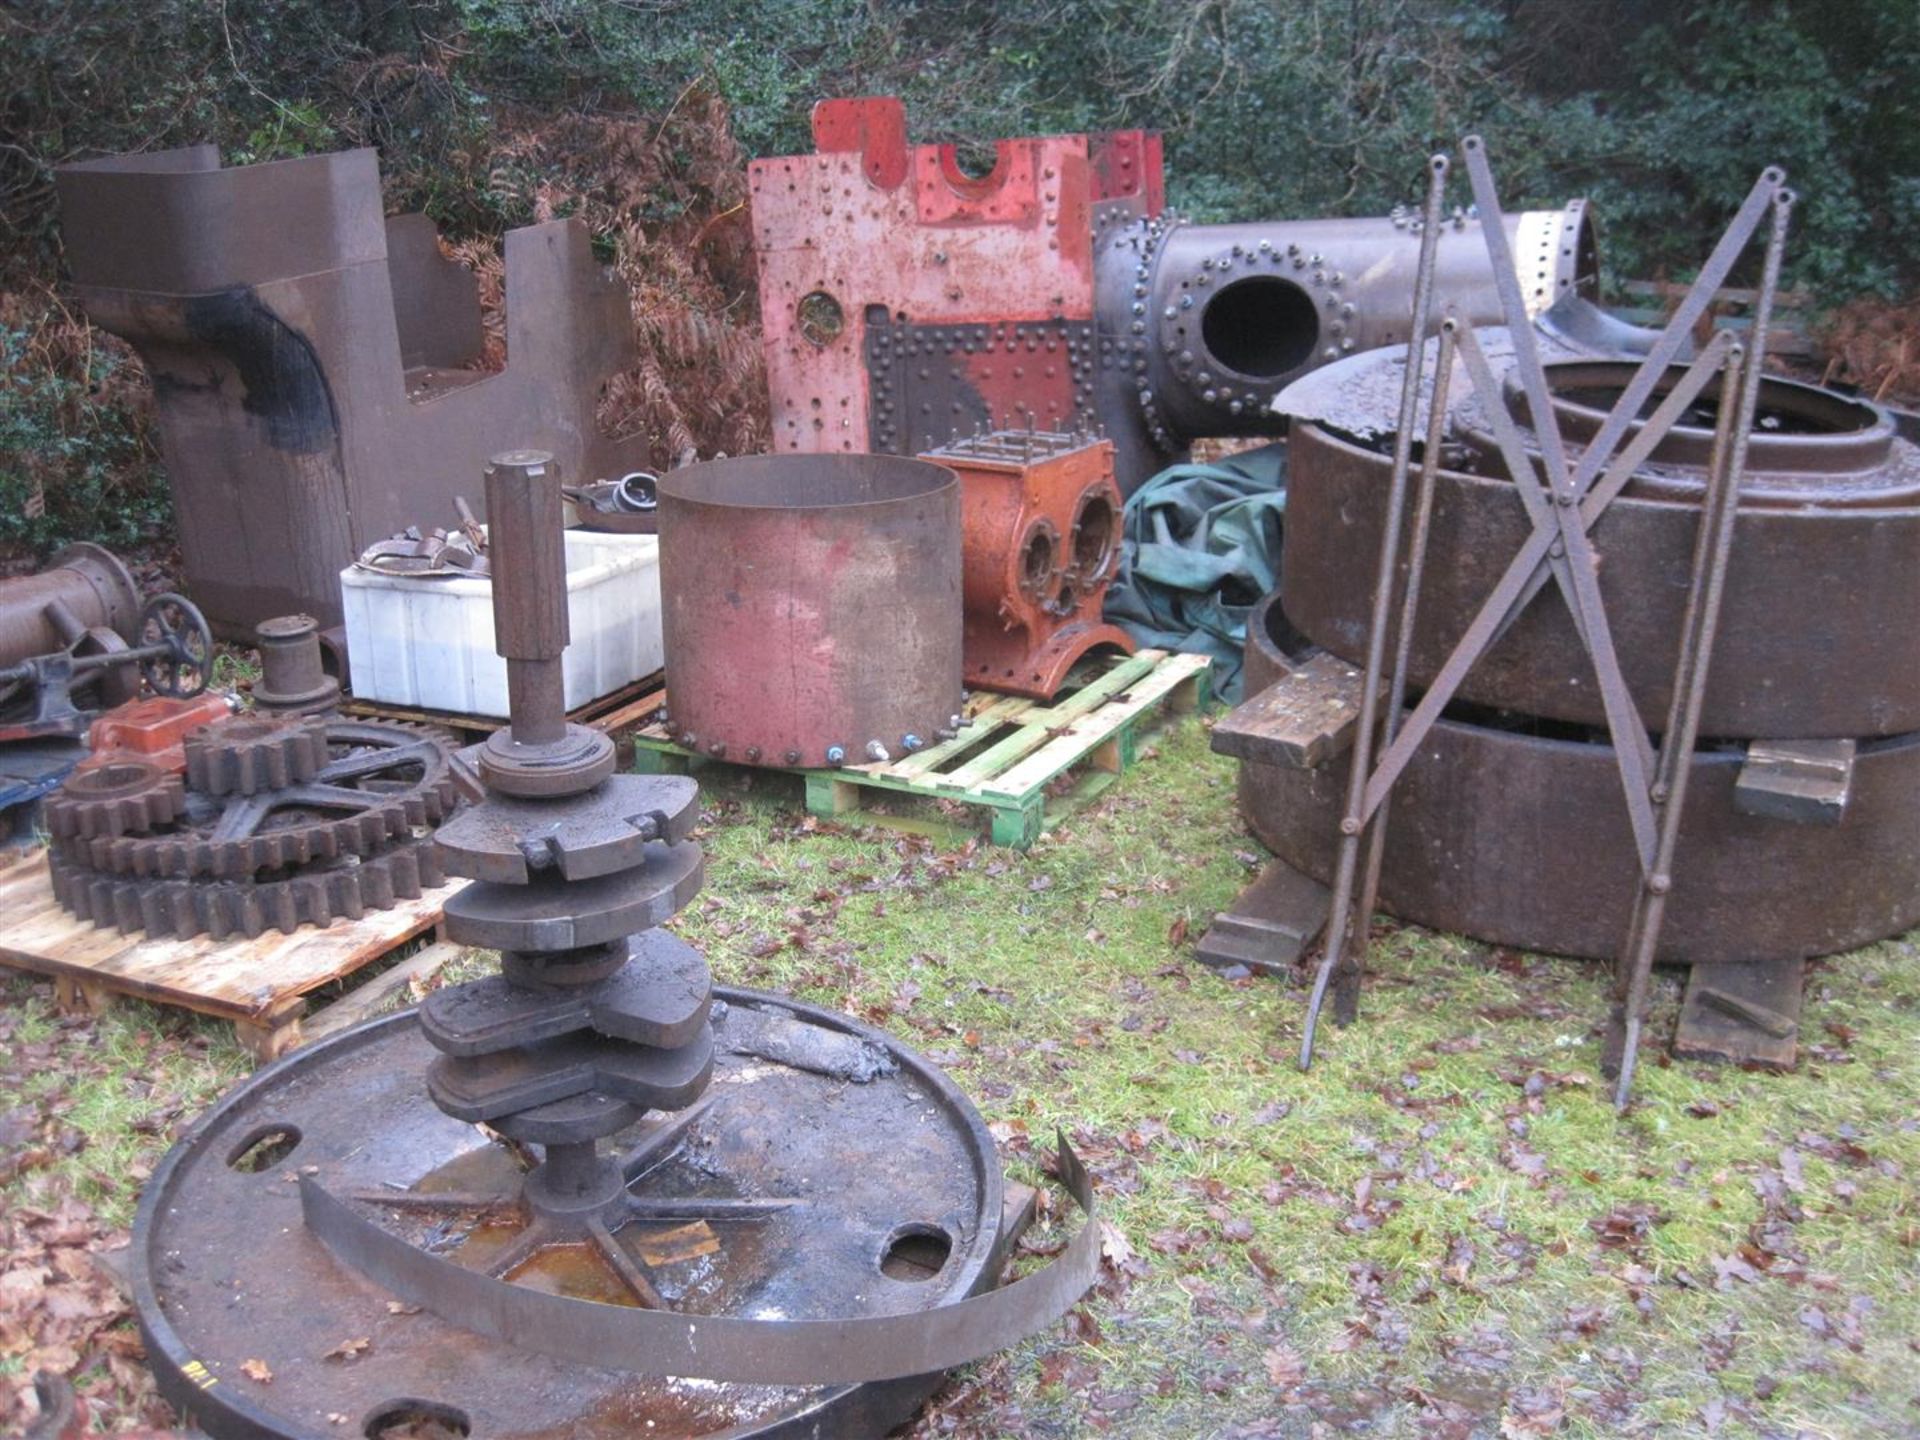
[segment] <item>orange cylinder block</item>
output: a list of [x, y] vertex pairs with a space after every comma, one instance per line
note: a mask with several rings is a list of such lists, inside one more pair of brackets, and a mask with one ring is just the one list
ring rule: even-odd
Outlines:
[[956, 442], [925, 456], [956, 471], [961, 481], [963, 539], [964, 673], [968, 686], [1047, 700], [1057, 693], [1074, 663], [1098, 646], [1111, 646], [1130, 654], [1136, 646], [1123, 630], [1101, 622], [1102, 603], [1118, 562], [1122, 499], [1115, 477], [1112, 442], [1053, 432], [998, 431]]

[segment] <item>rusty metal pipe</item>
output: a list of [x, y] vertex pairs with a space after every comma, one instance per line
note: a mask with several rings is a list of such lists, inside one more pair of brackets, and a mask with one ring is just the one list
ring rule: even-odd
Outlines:
[[99, 545], [79, 543], [63, 551], [40, 573], [0, 582], [0, 665], [11, 665], [30, 658], [63, 650], [80, 637], [70, 632], [76, 622], [81, 634], [90, 629], [110, 629], [131, 643], [135, 636], [141, 602], [139, 589], [120, 560]]

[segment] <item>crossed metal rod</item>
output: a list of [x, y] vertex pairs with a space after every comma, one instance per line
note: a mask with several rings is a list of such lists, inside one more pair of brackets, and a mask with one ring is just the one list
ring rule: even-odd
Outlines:
[[[1343, 1025], [1356, 1017], [1369, 920], [1378, 896], [1392, 790], [1473, 667], [1549, 582], [1556, 584], [1595, 672], [1642, 877], [1617, 965], [1615, 1002], [1602, 1066], [1619, 1075], [1616, 1102], [1626, 1105], [1678, 837], [1691, 757], [1724, 587], [1747, 443], [1757, 405], [1765, 343], [1793, 197], [1777, 167], [1762, 173], [1697, 278], [1585, 450], [1570, 464], [1511, 251], [1491, 169], [1481, 139], [1469, 135], [1462, 146], [1518, 375], [1539, 450], [1538, 471], [1474, 329], [1449, 314], [1442, 323], [1385, 713], [1380, 703], [1425, 350], [1432, 315], [1433, 225], [1449, 173], [1445, 156], [1433, 157], [1394, 453], [1326, 943], [1309, 1002], [1299, 1063], [1310, 1067], [1317, 1024], [1330, 982], [1337, 977], [1335, 1019]], [[1598, 582], [1598, 558], [1588, 533], [1716, 375], [1723, 375], [1716, 432], [1669, 708], [1658, 752], [1622, 674]], [[1529, 534], [1410, 714], [1401, 722], [1454, 356], [1466, 371], [1531, 526]], [[1621, 447], [1764, 217], [1772, 220], [1749, 346], [1742, 347], [1725, 331], [1716, 334]]]

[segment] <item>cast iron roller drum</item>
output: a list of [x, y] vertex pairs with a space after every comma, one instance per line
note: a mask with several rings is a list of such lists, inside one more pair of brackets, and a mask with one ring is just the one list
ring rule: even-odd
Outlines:
[[851, 454], [747, 457], [686, 467], [663, 478], [660, 485], [662, 591], [667, 672], [675, 739], [698, 753], [738, 763], [814, 767], [901, 758], [952, 724], [963, 698], [960, 489], [952, 470], [919, 460]]
[[[1526, 950], [1614, 961], [1639, 875], [1613, 757], [1601, 733], [1543, 722], [1535, 734], [1482, 722], [1494, 717], [1458, 707], [1438, 724], [1396, 792], [1381, 884], [1382, 908], [1407, 921]], [[1674, 962], [1733, 964], [1847, 951], [1920, 923], [1920, 734], [1865, 742], [1858, 753], [1846, 817], [1832, 827], [1792, 824], [1734, 812], [1732, 791], [1744, 750], [1707, 745], [1696, 751], [1660, 958]], [[1348, 771], [1343, 757], [1311, 770], [1243, 762], [1238, 783], [1241, 811], [1269, 851], [1323, 882], [1331, 873]], [[1254, 696], [1313, 652], [1292, 628], [1278, 598], [1270, 596], [1248, 621], [1246, 692]]]
[[[635, 1436], [878, 1438], [908, 1417], [949, 1366], [999, 1347], [1056, 1317], [1089, 1286], [1099, 1267], [1099, 1225], [1088, 1218], [1055, 1264], [1000, 1290], [1002, 1179], [992, 1140], [978, 1114], [942, 1073], [883, 1033], [836, 1014], [750, 991], [715, 993], [713, 1085], [685, 1111], [641, 1120], [616, 1136], [619, 1217], [612, 1242], [657, 1285], [662, 1309], [639, 1308], [583, 1244], [551, 1245], [519, 1260], [521, 1174], [512, 1150], [435, 1108], [418, 1079], [435, 1055], [411, 1013], [375, 1021], [287, 1057], [223, 1100], [165, 1159], [144, 1194], [134, 1236], [133, 1301], [162, 1391], [217, 1439], [376, 1434], [393, 1420], [432, 1420], [473, 1437], [564, 1433], [576, 1440], [628, 1440]], [[1092, 1207], [1086, 1172], [1063, 1150], [1061, 1177], [1083, 1207]], [[350, 1364], [315, 1361], [347, 1336], [371, 1342]], [[272, 1371], [271, 1384], [252, 1378], [250, 1358]]]
[[[1902, 498], [1920, 452], [1903, 439], [1883, 437], [1888, 464], [1843, 486], [1853, 500], [1892, 479], [1891, 503], [1748, 505], [1743, 496], [1701, 722], [1702, 736], [1792, 738], [1894, 736], [1920, 726], [1920, 558], [1920, 508]], [[1365, 659], [1369, 597], [1352, 557], [1378, 553], [1392, 437], [1361, 444], [1320, 423], [1295, 423], [1281, 585], [1291, 622], [1311, 640], [1356, 665]], [[1668, 497], [1687, 480], [1684, 468], [1663, 466], [1662, 495], [1647, 495], [1640, 479], [1610, 505], [1591, 533], [1601, 560], [1599, 581], [1625, 680], [1643, 716], [1665, 715], [1700, 510], [1690, 499]], [[1473, 448], [1448, 448], [1434, 503], [1431, 549], [1411, 658], [1412, 684], [1426, 685], [1529, 533], [1528, 515], [1496, 462], [1482, 475], [1461, 468]], [[1605, 725], [1594, 674], [1565, 605], [1544, 595], [1531, 603], [1467, 676], [1459, 698], [1486, 706], [1586, 725]], [[1747, 484], [1764, 491], [1770, 479], [1757, 463], [1748, 469]]]

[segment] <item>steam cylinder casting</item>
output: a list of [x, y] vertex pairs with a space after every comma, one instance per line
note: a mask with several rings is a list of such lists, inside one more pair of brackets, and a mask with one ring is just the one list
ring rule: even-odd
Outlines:
[[660, 482], [661, 583], [671, 732], [687, 748], [737, 763], [813, 767], [886, 761], [914, 751], [957, 725], [962, 701], [961, 489], [952, 470], [924, 461], [872, 455], [792, 456], [746, 457], [689, 466]]

